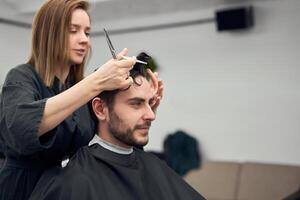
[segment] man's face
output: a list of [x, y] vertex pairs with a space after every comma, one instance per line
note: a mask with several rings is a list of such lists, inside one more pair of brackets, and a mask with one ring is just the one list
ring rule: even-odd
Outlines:
[[142, 83], [140, 86], [134, 84], [127, 90], [119, 92], [116, 94], [112, 108], [109, 112], [108, 127], [110, 134], [126, 146], [145, 146], [148, 142], [148, 134], [151, 124], [151, 122], [155, 119], [155, 115], [151, 108], [151, 106], [154, 100], [153, 97], [153, 89], [148, 81], [143, 77], [140, 76], [136, 78], [137, 82]]

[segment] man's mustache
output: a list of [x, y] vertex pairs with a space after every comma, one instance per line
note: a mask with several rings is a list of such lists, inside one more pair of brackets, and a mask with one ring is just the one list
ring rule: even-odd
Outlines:
[[151, 121], [146, 121], [145, 123], [138, 125], [135, 126], [135, 129], [149, 129], [151, 126]]

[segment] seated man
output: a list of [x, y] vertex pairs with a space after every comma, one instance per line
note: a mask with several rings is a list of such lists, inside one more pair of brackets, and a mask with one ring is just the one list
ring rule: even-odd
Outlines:
[[134, 81], [132, 86], [123, 90], [107, 91], [103, 92], [92, 100], [92, 108], [98, 124], [98, 131], [88, 146], [81, 148], [70, 160], [67, 166], [62, 169], [53, 169], [44, 174], [40, 180], [31, 196], [31, 200], [97, 200], [101, 199], [106, 200], [173, 200], [177, 199], [188, 200], [200, 200], [205, 199], [193, 189], [180, 177], [162, 161], [152, 154], [147, 153], [136, 147], [141, 147], [147, 144], [148, 140], [148, 132], [152, 122], [155, 118], [155, 114], [151, 107], [155, 103], [153, 81], [150, 81], [149, 74], [145, 73], [144, 66], [139, 64], [135, 64], [134, 68], [129, 72]]

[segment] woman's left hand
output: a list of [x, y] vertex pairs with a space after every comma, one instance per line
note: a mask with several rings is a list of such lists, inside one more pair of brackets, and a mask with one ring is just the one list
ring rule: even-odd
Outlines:
[[163, 81], [158, 79], [158, 74], [157, 72], [153, 73], [150, 69], [147, 69], [147, 73], [148, 73], [151, 79], [152, 84], [154, 91], [154, 100], [152, 105], [151, 106], [152, 109], [155, 113], [157, 109], [163, 96]]

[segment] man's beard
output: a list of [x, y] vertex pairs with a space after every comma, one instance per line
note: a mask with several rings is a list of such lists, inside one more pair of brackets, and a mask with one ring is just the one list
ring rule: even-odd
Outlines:
[[140, 125], [135, 125], [134, 128], [131, 128], [123, 122], [117, 114], [113, 111], [111, 111], [110, 113], [109, 111], [110, 117], [110, 121], [108, 124], [109, 132], [117, 139], [123, 143], [129, 146], [134, 146], [140, 148], [141, 148], [147, 144], [148, 142], [148, 140], [144, 142], [139, 142], [134, 139], [133, 135], [134, 131], [143, 127], [149, 127], [149, 129], [151, 125], [151, 121], [146, 121], [144, 124]]

